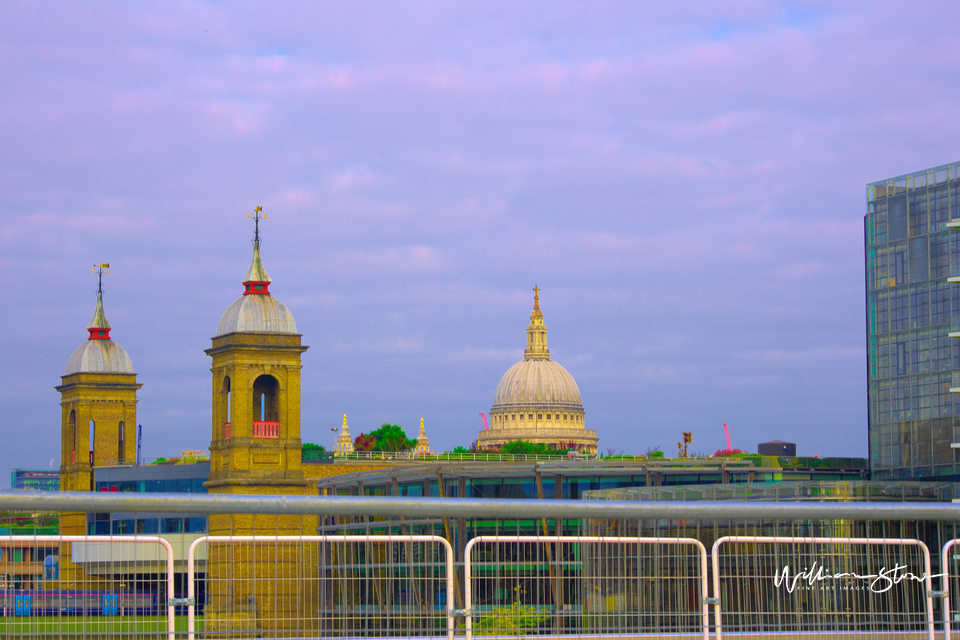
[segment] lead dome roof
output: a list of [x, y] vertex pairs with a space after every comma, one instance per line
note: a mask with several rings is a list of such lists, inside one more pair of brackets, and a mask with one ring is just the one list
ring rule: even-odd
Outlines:
[[118, 344], [112, 340], [106, 339], [90, 339], [77, 348], [69, 358], [64, 375], [71, 375], [77, 373], [119, 373], [130, 374], [134, 373], [131, 360], [126, 351]]
[[216, 336], [220, 336], [235, 332], [260, 332], [297, 333], [295, 321], [291, 313], [284, 304], [270, 294], [245, 294], [229, 306], [223, 314], [218, 325]]
[[543, 404], [562, 405], [571, 409], [582, 409], [582, 403], [579, 389], [571, 374], [558, 363], [548, 359], [525, 359], [512, 366], [502, 377], [496, 389], [493, 405], [494, 410], [512, 405]]

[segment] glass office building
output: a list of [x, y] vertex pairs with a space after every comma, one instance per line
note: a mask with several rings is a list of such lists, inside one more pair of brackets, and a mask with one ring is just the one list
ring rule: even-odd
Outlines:
[[11, 489], [29, 489], [51, 491], [59, 491], [60, 487], [59, 470], [47, 469], [24, 469], [18, 468], [11, 471]]
[[[207, 493], [204, 483], [208, 479], [210, 471], [210, 461], [204, 461], [192, 464], [155, 464], [143, 466], [99, 467], [95, 469], [95, 489], [100, 492], [165, 493]], [[206, 515], [178, 513], [115, 513], [87, 513], [87, 527], [89, 535], [134, 534], [206, 533], [209, 529]]]
[[865, 223], [865, 261], [868, 387], [869, 456], [873, 480], [934, 478], [960, 481], [960, 467], [951, 444], [960, 440], [960, 389], [960, 208], [959, 162], [868, 184]]

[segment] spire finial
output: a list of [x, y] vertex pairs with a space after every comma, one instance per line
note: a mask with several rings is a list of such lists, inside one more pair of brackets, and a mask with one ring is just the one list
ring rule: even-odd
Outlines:
[[104, 263], [100, 264], [95, 264], [92, 272], [98, 274], [98, 296], [102, 296], [102, 276], [105, 270], [109, 274], [109, 263]]
[[259, 224], [260, 220], [266, 218], [265, 214], [261, 216], [262, 206], [257, 206], [254, 210], [253, 215], [248, 214], [247, 218], [253, 218], [255, 222], [255, 235], [253, 240], [254, 248], [250, 267], [243, 281], [245, 288], [244, 295], [253, 294], [269, 295], [269, 291], [268, 286], [271, 281], [264, 268], [260, 257]]
[[539, 310], [539, 287], [535, 285], [533, 289], [535, 293], [534, 300], [535, 301], [534, 308], [535, 310]]
[[110, 339], [109, 333], [111, 326], [105, 316], [102, 303], [102, 276], [104, 272], [109, 273], [109, 263], [94, 264], [93, 273], [97, 274], [98, 278], [97, 304], [94, 315], [87, 327], [89, 334], [88, 339]]
[[254, 210], [254, 215], [248, 214], [247, 218], [253, 218], [255, 222], [255, 231], [254, 242], [255, 246], [259, 247], [259, 221], [262, 219], [266, 219], [266, 213], [261, 216], [262, 210], [262, 206], [258, 206]]

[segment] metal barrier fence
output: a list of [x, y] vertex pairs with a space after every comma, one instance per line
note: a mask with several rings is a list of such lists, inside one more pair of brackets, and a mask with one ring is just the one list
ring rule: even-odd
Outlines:
[[[309, 635], [321, 637], [454, 637], [454, 553], [448, 541], [436, 536], [346, 535], [342, 536], [203, 536], [192, 543], [188, 553], [188, 640], [195, 640], [198, 630], [204, 638]], [[201, 630], [197, 626], [196, 589], [200, 579], [207, 595]], [[209, 545], [205, 576], [197, 579], [196, 550], [201, 545]]]
[[931, 557], [927, 546], [919, 540], [855, 538], [728, 536], [716, 540], [711, 551], [716, 638], [720, 640], [724, 633], [762, 633], [772, 627], [785, 634], [849, 634], [889, 636], [900, 634], [926, 634], [930, 640], [934, 639], [934, 619]]
[[945, 638], [950, 638], [952, 623], [960, 621], [952, 612], [960, 611], [960, 605], [958, 605], [958, 596], [960, 596], [960, 567], [957, 562], [960, 558], [958, 555], [950, 555], [950, 552], [960, 545], [960, 540], [954, 539], [944, 544], [941, 555], [941, 575], [943, 610], [943, 625]]
[[708, 636], [707, 556], [705, 547], [698, 540], [675, 538], [568, 537], [558, 536], [480, 536], [467, 543], [465, 551], [465, 623], [467, 640], [475, 635], [560, 635], [593, 636], [637, 634]]
[[173, 551], [168, 541], [158, 537], [132, 536], [78, 536], [64, 535], [10, 536], [0, 536], [0, 555], [4, 572], [0, 589], [0, 600], [3, 616], [0, 620], [0, 634], [4, 637], [66, 637], [102, 638], [122, 636], [126, 638], [175, 638], [175, 610], [168, 596], [173, 593]]
[[[25, 492], [0, 492], [0, 510], [59, 511], [67, 519], [102, 512], [223, 514], [235, 528], [245, 520], [236, 514], [261, 514], [254, 536], [196, 535], [185, 543], [152, 536], [8, 536], [0, 538], [0, 564], [21, 547], [20, 562], [52, 556], [56, 548], [58, 575], [43, 573], [28, 585], [14, 576], [4, 583], [10, 599], [0, 624], [3, 637], [118, 637], [182, 639], [270, 637], [413, 638], [524, 636], [540, 638], [564, 636], [774, 637], [919, 638], [951, 630], [951, 612], [959, 611], [956, 522], [960, 522], [960, 504], [883, 504], [643, 503], [405, 498], [299, 498], [124, 494], [64, 494], [48, 496]], [[376, 533], [352, 535], [269, 535], [270, 519], [262, 514], [309, 515], [314, 529], [329, 525], [367, 527]], [[538, 535], [463, 536], [466, 521], [512, 521], [502, 530], [530, 528]], [[786, 521], [829, 535], [726, 535], [745, 521], [757, 523], [750, 531], [780, 531]], [[547, 531], [568, 531], [571, 522], [598, 535], [546, 535]], [[620, 530], [647, 531], [654, 527], [669, 535], [620, 535]], [[78, 600], [44, 607], [35, 604], [54, 596]], [[852, 531], [883, 531], [879, 536], [840, 535]], [[418, 534], [439, 526], [443, 535]], [[934, 577], [942, 577], [941, 591], [934, 591]], [[870, 581], [889, 588], [873, 592]], [[94, 599], [79, 605], [81, 593]], [[928, 547], [942, 551], [931, 559]]]

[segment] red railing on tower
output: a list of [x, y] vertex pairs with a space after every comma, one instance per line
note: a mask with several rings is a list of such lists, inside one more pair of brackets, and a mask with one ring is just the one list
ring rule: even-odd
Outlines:
[[279, 438], [279, 421], [253, 421], [253, 437], [258, 438]]

